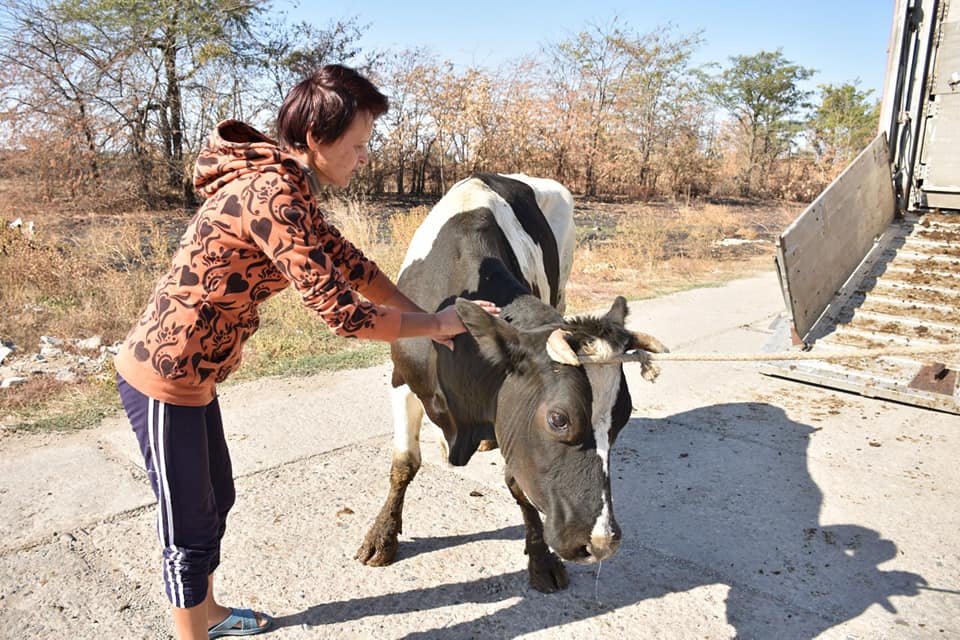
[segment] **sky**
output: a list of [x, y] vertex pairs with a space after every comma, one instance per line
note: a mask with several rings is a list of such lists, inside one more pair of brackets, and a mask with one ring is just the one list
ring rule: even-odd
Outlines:
[[608, 25], [614, 17], [638, 33], [646, 33], [672, 26], [675, 35], [702, 32], [703, 43], [694, 56], [695, 63], [716, 62], [725, 67], [730, 56], [782, 49], [785, 59], [817, 71], [807, 89], [822, 83], [837, 84], [859, 80], [861, 89], [873, 89], [872, 98], [881, 98], [887, 47], [895, 0], [799, 0], [795, 1], [719, 0], [532, 0], [461, 2], [454, 0], [340, 0], [336, 2], [301, 0], [297, 6], [287, 2], [291, 18], [325, 26], [334, 20], [357, 16], [359, 23], [368, 25], [361, 47], [394, 50], [425, 47], [460, 66], [475, 65], [491, 68], [539, 51], [543, 45], [570, 37], [592, 25]]

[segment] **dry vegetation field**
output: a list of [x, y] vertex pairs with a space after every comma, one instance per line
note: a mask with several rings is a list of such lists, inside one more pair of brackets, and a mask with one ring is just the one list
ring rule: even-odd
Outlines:
[[[66, 339], [65, 351], [72, 350], [69, 340], [101, 336], [105, 346], [120, 341], [143, 307], [157, 278], [165, 269], [189, 216], [179, 211], [144, 211], [114, 214], [15, 209], [15, 194], [8, 183], [0, 187], [0, 341], [17, 346], [7, 360], [35, 357], [41, 335]], [[692, 287], [708, 285], [770, 267], [775, 236], [800, 212], [802, 205], [777, 202], [759, 204], [751, 203], [588, 201], [576, 200], [577, 247], [568, 292], [570, 313], [589, 311], [608, 305], [616, 294], [635, 300]], [[387, 345], [338, 339], [304, 309], [290, 289], [263, 306], [261, 328], [246, 347], [244, 365], [232, 380], [268, 375], [299, 375], [326, 368], [358, 367], [380, 362], [388, 357]], [[108, 357], [96, 375], [80, 375], [77, 380], [59, 381], [48, 375], [31, 375], [25, 383], [0, 390], [0, 427], [8, 429], [79, 428], [118, 406]], [[331, 201], [326, 208], [341, 230], [394, 277], [414, 230], [430, 208], [428, 203], [385, 200], [368, 202]], [[18, 216], [26, 224], [13, 230], [9, 225]], [[32, 235], [25, 231], [28, 221], [34, 222]]]

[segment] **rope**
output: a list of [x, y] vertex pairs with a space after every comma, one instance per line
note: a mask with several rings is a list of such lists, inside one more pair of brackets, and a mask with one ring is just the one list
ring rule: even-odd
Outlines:
[[613, 359], [608, 359], [592, 356], [577, 356], [581, 363], [592, 364], [623, 362], [709, 362], [787, 361], [794, 360], [811, 360], [828, 361], [867, 358], [883, 356], [905, 356], [943, 354], [960, 352], [960, 344], [945, 344], [941, 345], [931, 345], [858, 349], [840, 353], [816, 353], [809, 351], [794, 351], [752, 354], [692, 353], [663, 353], [641, 352], [624, 354]]

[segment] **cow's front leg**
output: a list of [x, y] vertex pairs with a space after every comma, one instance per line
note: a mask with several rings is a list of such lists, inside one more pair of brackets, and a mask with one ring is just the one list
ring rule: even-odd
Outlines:
[[561, 559], [549, 549], [543, 539], [543, 527], [539, 514], [529, 501], [513, 477], [508, 475], [506, 479], [508, 488], [520, 507], [523, 515], [525, 530], [525, 552], [528, 556], [528, 570], [530, 583], [533, 588], [544, 593], [549, 593], [564, 589], [568, 586], [569, 581], [565, 567]]
[[396, 556], [398, 545], [398, 536], [402, 531], [402, 512], [406, 488], [415, 476], [421, 465], [419, 435], [423, 412], [422, 404], [407, 386], [403, 385], [391, 391], [394, 425], [394, 446], [390, 477], [390, 490], [386, 500], [374, 523], [368, 531], [355, 557], [366, 565], [383, 566], [392, 563]]

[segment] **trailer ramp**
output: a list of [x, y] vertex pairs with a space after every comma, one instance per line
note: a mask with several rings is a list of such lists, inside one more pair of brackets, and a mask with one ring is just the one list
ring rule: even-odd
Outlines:
[[[950, 345], [960, 344], [960, 214], [936, 211], [895, 216], [885, 138], [879, 136], [836, 181], [782, 234], [778, 242], [777, 267], [790, 315], [779, 323], [766, 351], [781, 351], [802, 346], [827, 355], [867, 348]], [[762, 372], [772, 375], [960, 414], [958, 383], [960, 353], [944, 354], [940, 357], [927, 355], [914, 358], [901, 356], [832, 361], [781, 361], [762, 366]]]

